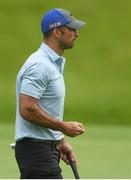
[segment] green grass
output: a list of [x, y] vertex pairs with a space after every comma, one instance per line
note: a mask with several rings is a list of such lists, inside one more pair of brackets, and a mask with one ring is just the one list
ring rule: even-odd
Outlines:
[[[93, 126], [89, 125], [86, 129], [87, 130], [85, 134], [76, 138], [67, 138], [72, 145], [74, 149], [77, 156], [78, 163], [78, 167], [81, 178], [101, 178], [99, 179], [106, 178], [115, 178], [122, 179], [131, 178], [131, 141], [130, 143], [131, 135], [131, 130], [129, 127], [115, 126]], [[0, 179], [9, 178], [19, 178], [19, 174], [17, 166], [15, 160], [14, 156], [14, 152], [9, 147], [9, 143], [13, 142], [14, 134], [14, 124], [1, 124], [0, 127]], [[73, 178], [72, 172], [69, 166], [66, 166], [62, 161], [61, 165], [63, 170], [63, 174], [65, 178]]]

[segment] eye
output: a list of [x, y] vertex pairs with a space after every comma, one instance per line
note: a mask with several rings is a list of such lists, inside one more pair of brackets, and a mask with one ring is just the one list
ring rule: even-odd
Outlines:
[[77, 32], [76, 29], [71, 29], [70, 31], [74, 32], [75, 34]]
[[76, 32], [76, 29], [71, 28], [66, 26], [67, 27], [69, 31], [74, 32]]

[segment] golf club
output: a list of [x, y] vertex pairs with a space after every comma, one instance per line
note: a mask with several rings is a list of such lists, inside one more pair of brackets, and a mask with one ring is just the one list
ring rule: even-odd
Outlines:
[[8, 145], [13, 149], [15, 149], [15, 143], [11, 143], [11, 144]]
[[77, 169], [74, 161], [71, 160], [70, 157], [68, 157], [69, 163], [73, 172], [75, 179], [80, 179], [80, 177]]

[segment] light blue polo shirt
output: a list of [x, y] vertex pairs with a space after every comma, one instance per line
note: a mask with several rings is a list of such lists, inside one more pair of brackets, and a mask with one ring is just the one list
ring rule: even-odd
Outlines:
[[63, 138], [63, 134], [61, 132], [52, 130], [39, 125], [38, 125], [31, 123], [23, 118], [21, 116], [19, 112], [19, 97], [20, 93], [28, 95], [38, 99], [39, 106], [46, 112], [50, 115], [54, 117], [59, 121], [63, 120], [64, 99], [65, 93], [65, 88], [63, 76], [63, 72], [65, 61], [65, 59], [57, 54], [50, 48], [44, 43], [42, 43], [39, 49], [29, 57], [20, 70], [17, 77], [16, 84], [17, 107], [16, 112], [16, 127], [15, 140], [19, 140], [24, 137], [28, 137], [47, 140], [59, 140]]

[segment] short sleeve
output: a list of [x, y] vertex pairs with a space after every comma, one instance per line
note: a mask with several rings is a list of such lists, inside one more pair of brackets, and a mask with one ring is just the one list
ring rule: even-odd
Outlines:
[[20, 93], [28, 95], [36, 98], [39, 99], [41, 98], [47, 86], [47, 76], [46, 69], [44, 65], [45, 64], [39, 63], [35, 63], [37, 64], [34, 64], [27, 69], [24, 73], [21, 78], [22, 78], [21, 81], [22, 81], [21, 84], [21, 88]]

